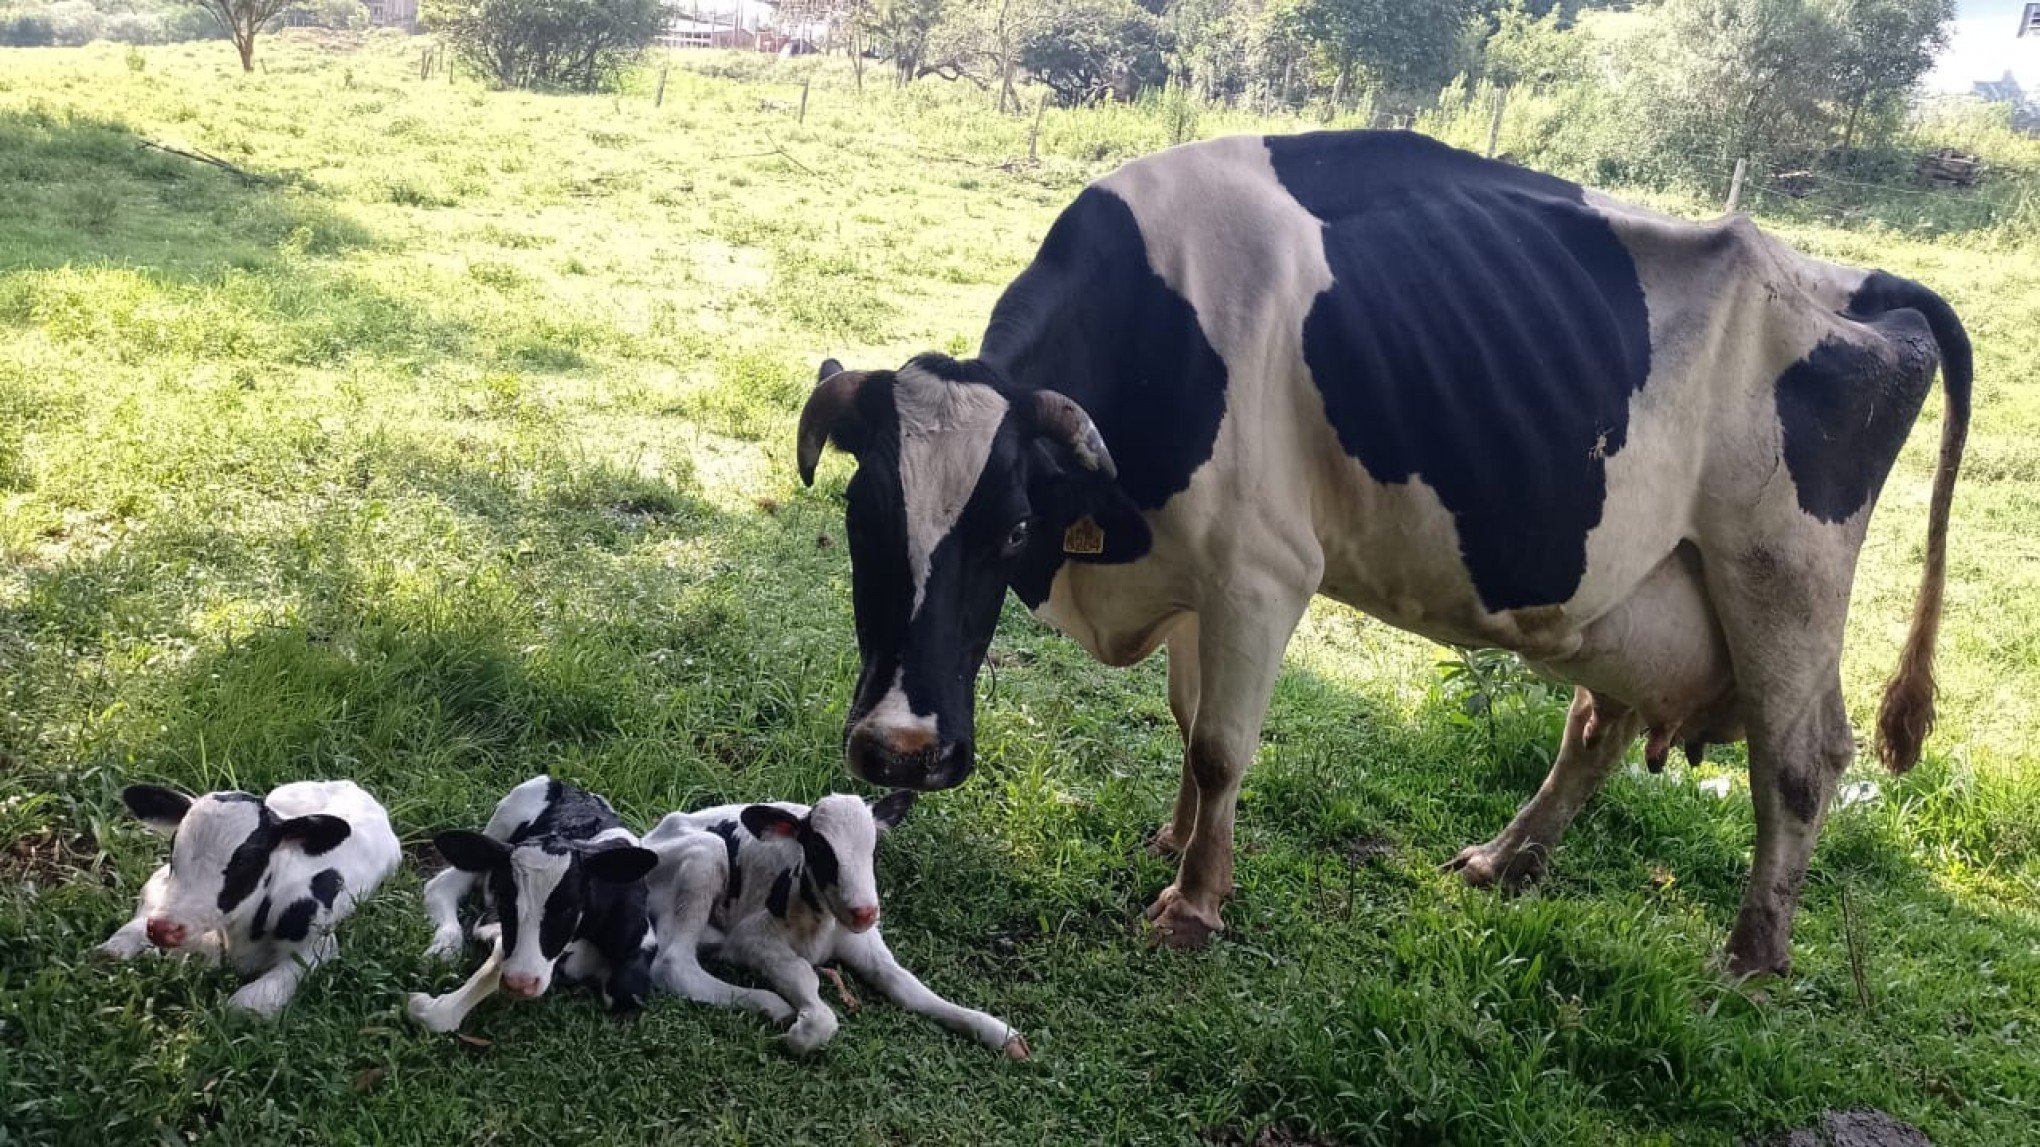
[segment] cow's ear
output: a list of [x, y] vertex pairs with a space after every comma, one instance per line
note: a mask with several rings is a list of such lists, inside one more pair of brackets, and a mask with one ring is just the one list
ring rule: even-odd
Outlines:
[[902, 789], [893, 792], [871, 803], [871, 813], [879, 831], [884, 832], [897, 826], [905, 817], [913, 805], [917, 795], [914, 790]]
[[834, 359], [823, 362], [820, 379], [804, 408], [798, 426], [797, 449], [798, 470], [804, 485], [812, 486], [817, 465], [824, 447], [831, 442], [854, 454], [864, 436], [856, 410], [857, 399], [869, 372], [845, 370]]
[[1075, 401], [1056, 391], [1040, 390], [1033, 393], [1029, 414], [1034, 431], [1070, 460], [1078, 469], [1098, 474], [1108, 479], [1116, 478], [1116, 465], [1092, 419]]
[[351, 826], [342, 818], [324, 814], [313, 814], [282, 820], [278, 826], [279, 838], [282, 842], [296, 844], [308, 855], [318, 856], [336, 847], [351, 836]]
[[789, 838], [797, 836], [802, 824], [801, 819], [793, 814], [771, 805], [753, 805], [744, 809], [740, 815], [740, 820], [746, 830], [758, 839]]
[[162, 786], [139, 784], [126, 787], [121, 794], [123, 802], [132, 814], [153, 830], [166, 834], [173, 834], [191, 806], [191, 798]]
[[[1072, 523], [1080, 533], [1074, 536], [1067, 530], [1062, 541], [1065, 558], [1091, 564], [1121, 564], [1134, 561], [1148, 554], [1153, 544], [1152, 532], [1145, 518], [1131, 499], [1115, 482], [1091, 488], [1078, 500], [1096, 530], [1091, 530], [1078, 522]], [[1079, 543], [1096, 543], [1097, 552], [1087, 552], [1092, 545]]]
[[508, 860], [509, 848], [501, 842], [484, 834], [470, 830], [449, 830], [437, 834], [434, 839], [435, 847], [454, 868], [475, 873], [490, 871]]
[[658, 854], [640, 847], [627, 846], [601, 849], [585, 853], [582, 860], [582, 867], [591, 878], [614, 884], [628, 884], [643, 878], [657, 866]]

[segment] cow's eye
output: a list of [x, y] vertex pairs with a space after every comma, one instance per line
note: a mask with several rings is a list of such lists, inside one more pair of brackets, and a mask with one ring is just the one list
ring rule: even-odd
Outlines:
[[1024, 549], [1029, 538], [1030, 524], [1025, 518], [1013, 526], [1003, 545], [1003, 556], [1009, 558], [1014, 557]]

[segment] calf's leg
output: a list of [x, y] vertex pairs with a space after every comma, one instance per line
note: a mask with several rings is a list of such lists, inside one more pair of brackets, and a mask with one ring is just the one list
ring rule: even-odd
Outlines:
[[783, 1038], [789, 1050], [802, 1056], [822, 1047], [835, 1033], [839, 1025], [838, 1017], [821, 999], [818, 975], [810, 962], [792, 949], [778, 933], [776, 923], [762, 913], [733, 927], [722, 949], [727, 957], [764, 975], [795, 1010], [795, 1020]]
[[1540, 789], [1492, 841], [1466, 848], [1444, 867], [1458, 871], [1467, 884], [1483, 888], [1497, 883], [1513, 886], [1537, 879], [1549, 854], [1578, 812], [1620, 763], [1623, 753], [1643, 726], [1639, 715], [1611, 699], [1577, 688], [1565, 726], [1560, 751]]
[[129, 959], [141, 954], [159, 951], [147, 937], [146, 926], [148, 918], [160, 909], [169, 879], [169, 867], [165, 865], [154, 872], [145, 884], [139, 897], [137, 909], [132, 918], [94, 950], [100, 954], [119, 959]]
[[229, 1005], [264, 1018], [273, 1018], [294, 998], [304, 977], [317, 966], [338, 955], [337, 940], [329, 933], [319, 933], [294, 951], [286, 955], [274, 966], [240, 988], [230, 999]]
[[833, 953], [858, 977], [875, 987], [901, 1008], [933, 1019], [949, 1029], [1018, 1060], [1026, 1060], [1032, 1053], [1021, 1033], [1002, 1020], [981, 1011], [965, 1008], [940, 997], [900, 964], [875, 929], [862, 934], [841, 934]]
[[428, 916], [434, 926], [433, 938], [426, 951], [427, 958], [446, 960], [456, 959], [464, 947], [465, 937], [458, 915], [459, 905], [475, 883], [475, 875], [456, 868], [447, 868], [427, 882], [422, 893]]
[[726, 888], [728, 864], [726, 846], [717, 837], [702, 837], [666, 850], [651, 881], [657, 952], [651, 970], [652, 981], [662, 989], [686, 999], [715, 1006], [744, 1008], [764, 1015], [779, 1024], [791, 1020], [795, 1014], [785, 1001], [772, 992], [729, 984], [706, 971], [699, 962], [699, 951], [711, 933], [710, 921], [714, 905]]
[[412, 993], [407, 1000], [407, 1015], [428, 1030], [443, 1033], [457, 1031], [466, 1016], [476, 1006], [499, 989], [503, 956], [499, 946], [492, 950], [486, 961], [461, 987], [450, 993], [436, 997], [423, 993]]

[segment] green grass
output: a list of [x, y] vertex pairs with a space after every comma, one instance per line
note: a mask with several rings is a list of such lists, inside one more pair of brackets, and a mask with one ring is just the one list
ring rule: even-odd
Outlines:
[[[1954, 529], [1941, 725], [1922, 768], [1833, 819], [1814, 863], [1790, 981], [1739, 991], [1709, 971], [1746, 876], [1752, 826], [1734, 750], [1694, 770], [1621, 774], [1575, 828], [1544, 887], [1514, 899], [1467, 891], [1433, 866], [1499, 827], [1540, 778], [1558, 714], [1540, 698], [1470, 723], [1434, 666], [1442, 652], [1330, 605], [1315, 609], [1294, 647], [1242, 805], [1239, 886], [1225, 942], [1198, 956], [1147, 947], [1135, 921], [1171, 870], [1140, 847], [1172, 800], [1178, 753], [1158, 662], [1111, 672], [1011, 608], [980, 691], [981, 775], [920, 807], [880, 856], [893, 944], [937, 988], [1022, 1026], [1039, 1058], [1014, 1066], [882, 1004], [852, 1017], [822, 1058], [794, 1063], [752, 1017], [661, 999], [635, 1022], [611, 1022], [585, 997], [485, 1007], [469, 1022], [486, 1049], [420, 1033], [399, 1018], [404, 992], [453, 982], [418, 956], [429, 936], [409, 866], [342, 931], [344, 953], [273, 1027], [226, 1017], [222, 977], [172, 964], [101, 967], [86, 952], [125, 917], [162, 844], [119, 816], [117, 790], [133, 780], [260, 790], [295, 777], [350, 775], [384, 797], [408, 842], [479, 820], [507, 786], [541, 769], [591, 784], [642, 826], [675, 806], [848, 788], [835, 751], [854, 663], [839, 505], [848, 465], [831, 459], [812, 493], [793, 476], [792, 421], [819, 359], [887, 366], [920, 349], [969, 350], [995, 297], [1081, 182], [1182, 126], [1166, 107], [1049, 114], [1039, 164], [1024, 165], [1028, 120], [999, 118], [939, 85], [855, 95], [835, 63], [820, 72], [805, 126], [791, 121], [789, 70], [730, 59], [616, 97], [548, 98], [415, 78], [415, 51], [400, 40], [335, 57], [276, 39], [250, 77], [217, 44], [148, 49], [140, 72], [113, 46], [0, 54], [0, 1142], [1176, 1142], [1252, 1140], [1262, 1127], [1331, 1142], [1729, 1143], [1842, 1107], [1878, 1105], [1949, 1143], [2029, 1143], [2040, 1110], [2040, 782], [2032, 770], [2040, 679], [2040, 259], [2016, 238], [1785, 227], [1806, 250], [1917, 275], [1953, 299], [1979, 345], [1977, 417]], [[1918, 572], [1935, 415], [1927, 416], [1888, 488], [1864, 558], [1845, 674], [1859, 721], [1894, 658]], [[271, 180], [258, 184], [135, 145], [140, 138], [215, 153]], [[1867, 1006], [1851, 978], [1844, 897], [1864, 946]], [[1193, 126], [1207, 136], [1252, 125], [1209, 110]], [[1697, 779], [1733, 778], [1732, 800], [1704, 796]]]

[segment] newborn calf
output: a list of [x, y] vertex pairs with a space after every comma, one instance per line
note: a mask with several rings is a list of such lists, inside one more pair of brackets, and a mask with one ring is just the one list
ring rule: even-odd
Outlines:
[[[794, 804], [732, 805], [666, 816], [644, 839], [660, 860], [648, 884], [660, 946], [652, 977], [660, 987], [696, 1002], [751, 1008], [776, 1020], [794, 1018], [785, 1040], [792, 1051], [805, 1054], [825, 1044], [837, 1030], [837, 1016], [822, 1002], [815, 965], [837, 960], [899, 1005], [1019, 1060], [1031, 1054], [1021, 1034], [998, 1018], [945, 1001], [898, 964], [876, 929], [880, 909], [873, 866], [876, 837], [903, 818], [915, 794], [902, 790], [870, 806], [853, 795], [828, 796], [810, 807]], [[707, 973], [698, 962], [701, 948], [765, 975], [779, 994], [732, 985]]]
[[456, 991], [436, 997], [417, 992], [408, 998], [409, 1017], [432, 1031], [455, 1031], [471, 1009], [499, 989], [524, 1000], [544, 995], [556, 971], [568, 982], [592, 981], [611, 1010], [621, 1014], [640, 1008], [649, 985], [649, 965], [655, 948], [649, 926], [644, 878], [657, 859], [637, 842], [605, 799], [575, 786], [540, 775], [517, 786], [500, 802], [483, 832], [456, 830], [439, 833], [434, 844], [452, 866], [427, 883], [423, 897], [436, 931], [427, 955], [448, 960], [460, 953], [465, 938], [458, 914], [460, 902], [478, 881], [498, 923], [476, 927], [474, 936], [493, 947], [481, 968]]
[[400, 849], [384, 808], [363, 790], [349, 781], [308, 781], [282, 785], [263, 798], [241, 792], [215, 792], [194, 798], [154, 785], [131, 785], [121, 794], [128, 810], [150, 827], [172, 837], [170, 862], [154, 872], [143, 888], [136, 914], [97, 949], [122, 960], [149, 951], [179, 952], [226, 964], [250, 980], [230, 999], [230, 1005], [268, 1018], [292, 1000], [304, 975], [339, 951], [331, 929], [399, 865]]

